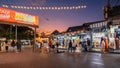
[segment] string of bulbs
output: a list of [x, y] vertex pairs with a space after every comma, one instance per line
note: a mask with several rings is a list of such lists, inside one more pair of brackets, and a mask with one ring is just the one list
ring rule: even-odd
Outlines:
[[75, 6], [66, 6], [56, 7], [58, 6], [51, 7], [47, 7], [35, 6], [37, 7], [29, 6], [24, 6], [10, 5], [11, 6], [6, 5], [2, 5], [2, 7], [10, 8], [9, 7], [11, 8], [20, 9], [35, 10], [73, 10], [84, 9], [88, 7], [85, 5], [83, 5], [79, 6], [81, 5]]

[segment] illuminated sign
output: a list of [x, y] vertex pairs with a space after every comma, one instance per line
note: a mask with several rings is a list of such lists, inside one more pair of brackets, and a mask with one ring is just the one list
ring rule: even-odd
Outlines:
[[6, 18], [4, 19], [9, 18], [10, 18], [10, 11], [4, 10], [5, 9], [0, 9], [0, 18]]
[[35, 20], [35, 16], [30, 15], [22, 13], [16, 12], [15, 15], [15, 19], [16, 21], [27, 22], [27, 24], [34, 24]]
[[38, 26], [38, 21], [39, 23], [38, 18], [39, 20], [38, 16], [36, 16], [24, 13], [20, 12], [18, 12], [11, 10], [3, 8], [0, 8], [0, 21], [6, 21], [7, 23], [18, 24], [26, 25], [35, 26], [35, 27]]

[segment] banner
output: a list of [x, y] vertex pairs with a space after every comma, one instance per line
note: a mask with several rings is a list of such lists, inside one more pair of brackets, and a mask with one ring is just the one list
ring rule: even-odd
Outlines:
[[0, 8], [0, 21], [4, 21], [8, 23], [16, 24], [29, 25], [27, 26], [31, 25], [29, 26], [35, 26], [36, 27], [37, 25], [37, 28], [39, 24], [37, 23], [39, 22], [38, 19], [39, 19], [38, 16], [28, 14], [20, 12], [14, 11], [15, 10], [11, 10], [4, 8]]

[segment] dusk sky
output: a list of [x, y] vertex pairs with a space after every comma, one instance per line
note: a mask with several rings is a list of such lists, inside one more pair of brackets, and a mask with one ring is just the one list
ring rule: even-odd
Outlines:
[[[3, 7], [3, 5], [7, 5], [9, 9], [10, 9], [23, 12], [31, 14], [38, 15], [39, 17], [39, 28], [40, 32], [51, 32], [57, 29], [57, 30], [61, 32], [62, 31], [66, 31], [68, 27], [74, 26], [78, 26], [83, 24], [84, 23], [92, 22], [97, 21], [104, 20], [103, 11], [103, 5], [104, 7], [107, 3], [107, 0], [0, 0], [0, 6]], [[37, 7], [35, 6], [42, 7], [40, 6], [45, 7], [62, 7], [67, 6], [67, 7], [71, 6], [86, 5], [87, 7], [88, 8], [75, 9], [63, 10], [65, 9], [59, 10], [45, 10], [33, 9], [29, 9], [13, 8], [11, 7], [12, 5], [17, 6], [26, 6]], [[117, 0], [111, 0], [111, 4], [114, 5], [120, 4], [120, 2], [117, 2]]]

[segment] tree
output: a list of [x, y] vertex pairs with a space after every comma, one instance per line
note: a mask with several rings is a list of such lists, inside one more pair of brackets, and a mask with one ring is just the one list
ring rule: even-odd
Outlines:
[[[7, 39], [15, 39], [15, 33], [16, 27], [12, 25], [4, 24], [0, 24], [0, 37], [3, 37]], [[34, 30], [31, 28], [24, 26], [17, 26], [17, 38], [20, 39], [30, 39], [30, 40], [34, 39]]]

